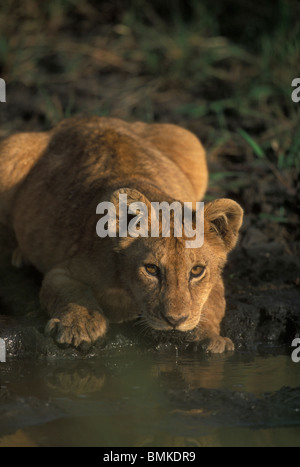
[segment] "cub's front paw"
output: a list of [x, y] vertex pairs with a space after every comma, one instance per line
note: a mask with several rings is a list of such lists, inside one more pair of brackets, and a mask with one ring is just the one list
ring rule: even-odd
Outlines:
[[50, 319], [47, 324], [45, 330], [46, 335], [53, 336], [56, 342], [61, 345], [69, 346], [71, 345], [77, 348], [87, 349], [98, 340], [104, 337], [107, 330], [107, 322], [103, 315], [97, 311], [89, 311], [85, 310], [75, 311], [71, 310], [63, 313], [58, 317]]
[[234, 351], [235, 348], [233, 343], [230, 338], [218, 336], [214, 336], [206, 339], [201, 343], [201, 347], [207, 352], [216, 353], [223, 353], [226, 351]]
[[207, 352], [214, 353], [222, 353], [226, 351], [233, 351], [235, 347], [233, 343], [230, 338], [220, 336], [216, 333], [206, 333], [208, 332], [203, 333], [200, 329], [197, 328], [193, 331], [192, 331], [188, 339], [190, 342], [194, 342], [195, 349], [201, 348]]

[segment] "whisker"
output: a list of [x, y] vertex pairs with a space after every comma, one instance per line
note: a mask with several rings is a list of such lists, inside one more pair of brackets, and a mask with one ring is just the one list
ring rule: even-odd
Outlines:
[[138, 335], [141, 336], [147, 336], [148, 332], [149, 334], [149, 329], [150, 329], [146, 319], [145, 318], [141, 316], [134, 324], [134, 326], [138, 328]]

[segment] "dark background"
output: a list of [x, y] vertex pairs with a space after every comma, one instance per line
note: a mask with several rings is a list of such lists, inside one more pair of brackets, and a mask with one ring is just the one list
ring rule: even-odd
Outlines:
[[[279, 190], [295, 196], [295, 180], [300, 161], [299, 105], [291, 100], [291, 81], [300, 75], [300, 3], [296, 0], [263, 0], [258, 5], [250, 1], [224, 0], [217, 2], [206, 0], [175, 0], [171, 2], [138, 0], [132, 1], [61, 0], [47, 1], [29, 0], [25, 2], [7, 0], [0, 5], [0, 76], [7, 82], [7, 102], [0, 105], [0, 137], [12, 132], [48, 129], [62, 119], [76, 114], [87, 115], [95, 114], [135, 120], [178, 123], [194, 131], [203, 141], [207, 149], [210, 164], [220, 163], [211, 180], [213, 198], [219, 195], [220, 186], [225, 186], [238, 197], [250, 177], [272, 176]], [[255, 202], [255, 214], [280, 222], [287, 222], [291, 208], [279, 199], [271, 209], [262, 198]]]

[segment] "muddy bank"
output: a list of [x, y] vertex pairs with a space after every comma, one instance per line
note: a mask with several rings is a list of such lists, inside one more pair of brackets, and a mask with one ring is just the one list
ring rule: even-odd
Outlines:
[[[234, 195], [223, 190], [218, 195], [232, 197], [242, 204], [246, 213], [238, 245], [230, 255], [223, 275], [225, 284], [227, 307], [226, 315], [222, 323], [222, 335], [230, 337], [238, 350], [255, 350], [259, 345], [290, 346], [293, 339], [300, 335], [300, 244], [299, 225], [294, 223], [297, 217], [295, 213], [291, 223], [276, 222], [254, 214], [256, 204], [255, 190], [243, 187]], [[44, 335], [44, 329], [47, 319], [40, 308], [38, 296], [42, 278], [33, 268], [16, 269], [11, 266], [10, 261], [13, 241], [7, 232], [0, 230], [0, 273], [1, 277], [0, 290], [0, 338], [6, 339], [7, 357], [22, 358], [85, 358], [100, 355], [104, 344], [106, 349], [136, 345], [145, 346], [151, 349], [156, 348], [160, 341], [166, 344], [169, 340], [176, 344], [176, 336], [166, 333], [148, 337], [144, 340], [139, 331], [139, 327], [128, 324], [124, 326], [112, 326], [106, 342], [94, 346], [90, 351], [80, 352], [73, 349], [59, 348], [52, 339]], [[256, 188], [260, 193], [260, 198], [271, 208], [273, 203], [278, 201], [274, 196], [275, 185], [271, 192], [272, 196], [268, 195], [265, 179], [257, 179]], [[286, 195], [278, 190], [277, 195], [283, 203]]]
[[[292, 341], [299, 333], [300, 326], [299, 305], [299, 291], [287, 290], [281, 291], [275, 290], [271, 292], [266, 291], [256, 294], [243, 293], [229, 299], [227, 313], [222, 325], [222, 334], [231, 338], [235, 344], [237, 350], [248, 350], [255, 351], [261, 346], [279, 346], [283, 349], [290, 346]], [[134, 346], [140, 349], [159, 350], [171, 346], [178, 346], [182, 349], [192, 351], [193, 347], [184, 343], [180, 336], [170, 334], [168, 339], [167, 333], [150, 333], [146, 338], [137, 334], [136, 327], [131, 324], [111, 326], [106, 342], [98, 342], [90, 349], [80, 350], [58, 347], [51, 337], [45, 337], [42, 325], [36, 326], [15, 320], [4, 318], [3, 315], [0, 319], [0, 337], [6, 341], [7, 358], [64, 359], [88, 358], [97, 357], [108, 350], [118, 348], [123, 349]], [[200, 347], [197, 352], [203, 352]]]
[[256, 343], [271, 344], [290, 344], [293, 338], [300, 335], [300, 244], [298, 240], [296, 230], [293, 243], [290, 240], [287, 227], [279, 224], [257, 221], [254, 216], [246, 216], [238, 247], [231, 255], [224, 272], [227, 301], [227, 313], [223, 323], [223, 333], [232, 338], [238, 348], [255, 348]]
[[[289, 346], [294, 338], [300, 335], [300, 257], [290, 253], [283, 237], [276, 241], [264, 241], [264, 232], [253, 227], [247, 228], [247, 219], [238, 248], [232, 253], [224, 272], [227, 301], [227, 312], [222, 324], [222, 335], [230, 337], [238, 349], [256, 350], [259, 345], [284, 345]], [[166, 344], [169, 340], [175, 344], [179, 344], [181, 340], [168, 333], [151, 335], [144, 339], [139, 332], [139, 327], [131, 324], [112, 326], [106, 341], [95, 345], [92, 349], [81, 352], [74, 349], [57, 347], [52, 338], [44, 336], [44, 328], [47, 318], [39, 308], [38, 299], [39, 282], [31, 269], [25, 272], [20, 270], [12, 278], [12, 296], [18, 295], [16, 289], [21, 282], [23, 290], [17, 301], [7, 299], [6, 303], [2, 305], [0, 320], [0, 338], [6, 340], [7, 356], [17, 358], [82, 358], [98, 356], [104, 349], [137, 345], [155, 349], [160, 342]], [[28, 310], [26, 300], [30, 297], [30, 306]]]

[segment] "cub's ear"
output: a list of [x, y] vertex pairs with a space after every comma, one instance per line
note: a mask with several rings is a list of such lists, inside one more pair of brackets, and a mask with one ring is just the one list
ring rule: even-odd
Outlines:
[[137, 190], [129, 188], [120, 188], [112, 194], [110, 201], [115, 206], [116, 218], [115, 223], [116, 231], [116, 235], [119, 239], [118, 244], [118, 248], [125, 248], [136, 238], [140, 236], [143, 237], [147, 237], [148, 235], [150, 225], [149, 218], [151, 208], [151, 204], [147, 197]]
[[136, 189], [128, 188], [120, 188], [113, 192], [111, 196], [110, 201], [114, 204], [116, 208], [119, 208], [119, 205], [120, 195], [126, 195], [127, 197], [127, 207], [131, 204], [136, 202], [140, 202], [144, 203], [147, 207], [151, 207], [151, 203], [149, 201], [147, 197], [137, 190]]
[[239, 204], [232, 200], [224, 198], [207, 203], [204, 210], [204, 218], [209, 226], [209, 230], [214, 232], [223, 240], [225, 247], [228, 252], [233, 249], [237, 242], [239, 230], [242, 224], [243, 218], [243, 210]]

